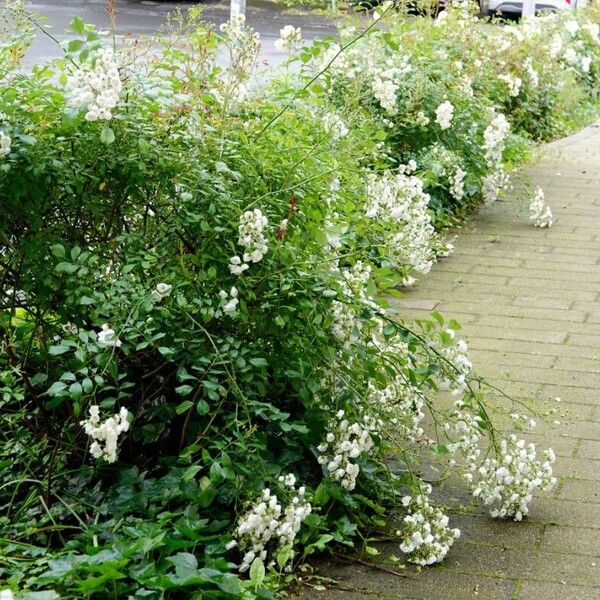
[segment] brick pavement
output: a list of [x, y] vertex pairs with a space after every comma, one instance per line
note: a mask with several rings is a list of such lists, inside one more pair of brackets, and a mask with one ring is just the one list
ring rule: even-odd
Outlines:
[[[404, 299], [395, 303], [398, 311], [407, 318], [424, 316], [431, 307], [461, 323], [477, 372], [518, 397], [530, 397], [562, 407], [558, 426], [542, 424], [536, 430], [535, 441], [556, 448], [558, 455], [556, 470], [561, 482], [553, 492], [533, 501], [531, 516], [523, 524], [491, 520], [482, 510], [452, 518], [464, 532], [443, 564], [403, 578], [356, 563], [330, 561], [320, 567], [320, 574], [337, 580], [337, 588], [320, 591], [306, 587], [302, 597], [359, 600], [414, 598], [433, 600], [456, 600], [471, 598], [517, 600], [600, 600], [600, 363], [600, 125], [545, 147], [543, 158], [526, 169], [534, 183], [542, 186], [556, 219], [551, 230], [539, 230], [528, 223], [528, 206], [521, 201], [503, 201], [483, 210], [459, 232], [454, 255], [440, 262]], [[382, 544], [382, 554], [397, 552], [397, 544]], [[562, 400], [559, 406], [552, 400], [558, 395]]]

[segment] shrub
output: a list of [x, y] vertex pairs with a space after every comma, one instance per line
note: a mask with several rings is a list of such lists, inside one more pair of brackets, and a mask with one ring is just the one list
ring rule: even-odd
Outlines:
[[[315, 82], [299, 88], [296, 79], [310, 75], [287, 73], [265, 86], [249, 90], [248, 82], [257, 61], [258, 37], [238, 19], [220, 34], [203, 25], [192, 10], [189, 21], [177, 20], [156, 46], [110, 49], [92, 27], [75, 18], [64, 58], [23, 73], [13, 61], [30, 35], [31, 17], [24, 15], [12, 42], [0, 48], [0, 169], [2, 301], [0, 496], [2, 530], [0, 575], [12, 589], [45, 590], [47, 598], [178, 596], [268, 598], [298, 561], [335, 543], [351, 545], [358, 532], [385, 526], [387, 506], [406, 507], [399, 540], [410, 560], [424, 565], [443, 559], [457, 535], [417, 472], [422, 453], [453, 457], [449, 465], [463, 473], [470, 488], [499, 516], [522, 519], [536, 488], [551, 488], [553, 456], [495, 429], [457, 325], [436, 314], [412, 329], [390, 311], [378, 292], [397, 293], [394, 288], [413, 273], [426, 274], [444, 244], [433, 226], [477, 202], [504, 177], [502, 156], [508, 127], [497, 82], [487, 71], [473, 83], [473, 98], [458, 100], [460, 75], [443, 72], [430, 62], [436, 45], [465, 38], [470, 26], [452, 15], [439, 29], [415, 21], [415, 36], [405, 26], [369, 36], [363, 50], [374, 59], [364, 70], [356, 51], [342, 53], [346, 72], [330, 61], [337, 46], [320, 44], [299, 53], [310, 69], [327, 66]], [[563, 76], [589, 98], [588, 72], [568, 63]], [[410, 61], [400, 60], [398, 36], [414, 42]], [[228, 67], [219, 67], [215, 56], [220, 45], [229, 51]], [[508, 141], [515, 163], [522, 145]], [[463, 40], [465, 68], [471, 51]], [[561, 31], [558, 20], [543, 25]]]

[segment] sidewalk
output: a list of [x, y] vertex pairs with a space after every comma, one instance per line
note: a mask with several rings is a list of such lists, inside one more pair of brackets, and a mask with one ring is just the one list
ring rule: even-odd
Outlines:
[[[561, 481], [550, 495], [533, 501], [531, 515], [523, 524], [492, 520], [484, 512], [451, 518], [463, 533], [442, 565], [409, 577], [400, 577], [356, 563], [328, 563], [318, 574], [337, 580], [340, 587], [322, 592], [307, 589], [303, 597], [358, 600], [414, 598], [433, 600], [457, 600], [469, 598], [520, 600], [600, 600], [600, 334], [600, 125], [548, 146], [543, 159], [527, 169], [534, 183], [542, 186], [556, 221], [550, 230], [535, 229], [528, 221], [528, 207], [522, 202], [499, 202], [485, 209], [459, 233], [454, 256], [444, 260], [395, 306], [404, 317], [424, 316], [432, 308], [460, 322], [471, 349], [475, 370], [513, 395], [548, 400], [565, 414], [550, 417], [561, 422], [556, 426], [538, 424], [534, 441], [557, 450], [556, 472]], [[388, 543], [380, 547], [381, 554], [398, 553], [397, 544]]]

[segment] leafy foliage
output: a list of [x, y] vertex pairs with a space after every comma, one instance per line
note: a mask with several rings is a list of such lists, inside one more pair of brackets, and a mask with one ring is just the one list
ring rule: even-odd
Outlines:
[[[485, 165], [478, 158], [491, 107], [510, 111], [517, 139], [504, 149], [511, 163], [523, 159], [523, 134], [542, 138], [567, 126], [555, 112], [536, 130], [535, 115], [554, 105], [546, 99], [507, 107], [489, 70], [473, 81], [474, 98], [458, 100], [457, 76], [431, 60], [435, 49], [454, 42], [468, 69], [476, 54], [459, 23], [454, 41], [422, 22], [411, 49], [416, 61], [391, 120], [367, 91], [369, 80], [343, 81], [326, 68], [320, 81], [301, 87], [290, 72], [249, 93], [247, 85], [257, 61], [258, 39], [239, 21], [228, 24], [224, 36], [203, 25], [193, 10], [188, 21], [176, 18], [156, 49], [132, 45], [110, 54], [93, 27], [75, 18], [63, 59], [23, 72], [16, 58], [31, 38], [31, 16], [20, 15], [10, 42], [0, 47], [0, 130], [7, 140], [0, 161], [0, 293], [0, 408], [4, 417], [0, 431], [0, 582], [40, 598], [123, 597], [271, 598], [296, 563], [335, 544], [352, 545], [367, 529], [385, 527], [386, 506], [400, 504], [404, 492], [418, 499], [428, 493], [418, 474], [419, 455], [428, 447], [436, 457], [464, 452], [471, 473], [480, 437], [489, 436], [493, 450], [500, 448], [483, 396], [474, 387], [465, 345], [454, 338], [461, 327], [435, 314], [413, 331], [376, 298], [378, 290], [393, 294], [407, 275], [426, 272], [444, 245], [433, 229], [481, 200]], [[466, 171], [466, 199], [459, 209], [451, 203], [442, 163], [430, 147], [440, 141]], [[455, 101], [454, 125], [443, 139], [438, 129], [410, 126], [412, 104], [431, 114], [447, 96]], [[392, 30], [371, 35], [368, 43], [388, 54], [411, 36], [402, 21]], [[417, 548], [428, 561], [439, 560], [451, 545], [444, 514], [431, 508], [446, 548]], [[333, 46], [330, 41], [302, 51], [298, 58], [312, 69]], [[596, 93], [585, 75], [566, 69], [564, 76], [587, 99]], [[118, 460], [96, 460], [98, 447], [112, 436], [119, 449]], [[81, 423], [97, 419], [106, 437], [90, 439]], [[228, 50], [228, 68], [216, 64], [219, 46]], [[127, 416], [128, 427], [117, 429], [114, 413]], [[254, 546], [243, 547], [249, 531], [259, 539]], [[242, 563], [250, 565], [246, 576], [236, 573]]]

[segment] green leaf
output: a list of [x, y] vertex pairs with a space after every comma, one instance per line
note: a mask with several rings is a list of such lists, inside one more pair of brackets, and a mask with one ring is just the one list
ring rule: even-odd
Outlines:
[[196, 557], [192, 554], [183, 552], [179, 552], [173, 556], [165, 558], [168, 562], [172, 563], [175, 567], [176, 574], [183, 579], [185, 579], [193, 575], [196, 575], [198, 570], [198, 563]]
[[107, 145], [112, 144], [115, 140], [115, 136], [114, 132], [110, 126], [106, 125], [101, 132], [100, 138], [101, 142]]
[[438, 312], [436, 311], [432, 311], [431, 314], [432, 318], [435, 319], [442, 327], [444, 324], [444, 319], [442, 315]]
[[15, 600], [58, 600], [60, 597], [58, 593], [51, 590], [41, 591], [19, 592], [15, 596]]
[[279, 552], [276, 557], [276, 561], [279, 566], [282, 570], [292, 557], [292, 549], [291, 545], [287, 545]]
[[70, 27], [73, 32], [74, 32], [78, 34], [83, 34], [85, 31], [85, 23], [80, 16], [76, 16], [71, 20]]
[[82, 382], [82, 387], [84, 392], [88, 394], [93, 390], [93, 384], [92, 380], [88, 377], [86, 377]]
[[266, 359], [262, 358], [258, 357], [260, 358], [253, 358], [249, 359], [249, 362], [253, 365], [257, 367], [264, 367], [268, 366], [268, 363]]
[[66, 384], [60, 381], [55, 381], [47, 391], [46, 393], [51, 396], [54, 396], [62, 392], [67, 388]]
[[80, 50], [84, 44], [84, 41], [79, 39], [72, 39], [74, 40], [70, 40], [67, 46], [68, 52], [72, 53], [76, 52]]
[[175, 392], [179, 395], [183, 397], [187, 396], [193, 391], [193, 387], [190, 385], [184, 384], [186, 385], [177, 386], [179, 387], [175, 388]]
[[255, 589], [259, 587], [264, 581], [266, 572], [264, 564], [262, 560], [257, 556], [252, 563], [249, 572], [250, 580]]
[[198, 414], [198, 415], [203, 416], [209, 413], [210, 409], [210, 407], [208, 403], [204, 400], [200, 400], [197, 405], [196, 410]]
[[64, 345], [54, 345], [56, 346], [52, 346], [48, 349], [48, 353], [52, 356], [57, 356], [65, 353], [69, 351], [71, 347]]
[[72, 263], [66, 262], [61, 262], [56, 265], [55, 270], [60, 273], [62, 272], [66, 273], [71, 274], [77, 271], [79, 267], [76, 265]]
[[52, 254], [57, 258], [65, 258], [66, 254], [66, 252], [64, 246], [60, 244], [56, 244], [51, 247]]
[[182, 476], [182, 480], [184, 481], [188, 481], [192, 480], [195, 476], [202, 468], [201, 466], [197, 465], [191, 465], [191, 466], [187, 468]]
[[182, 414], [186, 412], [193, 406], [193, 402], [186, 400], [178, 405], [175, 410], [178, 415]]
[[69, 394], [71, 398], [77, 398], [81, 396], [83, 391], [82, 386], [79, 382], [74, 382], [69, 388]]

